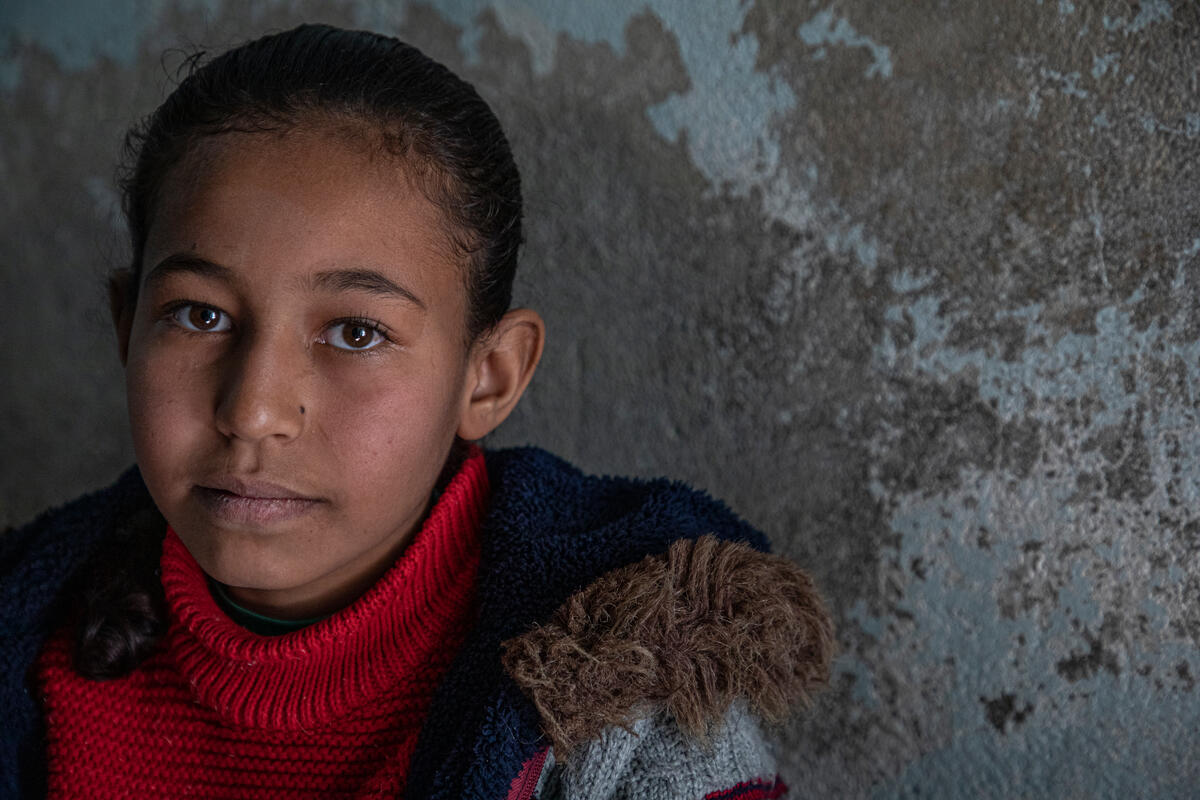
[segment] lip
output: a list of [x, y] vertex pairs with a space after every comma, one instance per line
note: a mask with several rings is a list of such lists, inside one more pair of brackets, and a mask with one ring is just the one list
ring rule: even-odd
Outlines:
[[323, 501], [275, 483], [257, 479], [244, 479], [231, 476], [217, 476], [193, 487], [193, 493], [202, 506], [217, 518], [230, 524], [262, 526], [283, 522], [308, 514], [318, 507]]
[[240, 478], [230, 475], [219, 475], [203, 481], [198, 488], [214, 489], [247, 498], [260, 499], [290, 499], [313, 500], [317, 499], [303, 493], [266, 480], [247, 478]]

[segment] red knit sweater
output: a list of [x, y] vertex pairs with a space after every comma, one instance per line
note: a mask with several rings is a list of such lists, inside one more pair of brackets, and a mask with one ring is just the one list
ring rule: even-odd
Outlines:
[[46, 720], [50, 796], [70, 797], [305, 797], [401, 795], [408, 763], [437, 684], [461, 642], [469, 622], [478, 557], [478, 531], [489, 493], [483, 454], [474, 449], [398, 562], [364, 595], [343, 611], [298, 632], [263, 638], [236, 625], [215, 604], [202, 571], [172, 530], [167, 532], [162, 561], [163, 583], [170, 614], [170, 628], [158, 651], [128, 677], [99, 683], [79, 676], [70, 668], [70, 631], [63, 629], [49, 641], [39, 660], [38, 672]]

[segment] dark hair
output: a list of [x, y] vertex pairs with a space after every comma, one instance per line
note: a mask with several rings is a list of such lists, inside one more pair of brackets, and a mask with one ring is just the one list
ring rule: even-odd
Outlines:
[[[283, 132], [316, 124], [331, 124], [393, 155], [448, 218], [447, 239], [463, 260], [468, 312], [464, 327], [468, 343], [491, 329], [508, 310], [522, 232], [522, 205], [519, 173], [498, 120], [472, 86], [413, 47], [389, 36], [317, 25], [305, 25], [248, 42], [205, 62], [202, 52], [186, 62], [190, 71], [159, 108], [127, 133], [122, 187], [132, 249], [130, 301], [135, 301], [142, 270], [142, 253], [166, 176], [205, 138], [231, 132]], [[152, 559], [120, 560], [100, 552], [82, 576], [75, 667], [81, 674], [100, 679], [128, 673], [149, 655], [165, 628], [161, 585]], [[162, 527], [143, 534], [136, 546], [142, 553], [161, 553]]]
[[131, 237], [134, 292], [140, 275], [142, 252], [165, 177], [201, 138], [234, 131], [283, 131], [321, 121], [350, 125], [402, 160], [453, 225], [448, 233], [466, 260], [466, 281], [469, 313], [466, 328], [469, 342], [496, 324], [509, 307], [522, 231], [522, 203], [519, 173], [499, 121], [471, 85], [412, 46], [383, 35], [319, 25], [306, 25], [251, 41], [202, 64], [202, 53], [190, 60], [193, 70], [153, 114], [129, 131], [125, 144], [127, 172], [122, 182], [125, 212]]

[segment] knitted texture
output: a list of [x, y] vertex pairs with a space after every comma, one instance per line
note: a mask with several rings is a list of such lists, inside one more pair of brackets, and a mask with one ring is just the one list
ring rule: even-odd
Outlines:
[[540, 800], [609, 800], [618, 796], [630, 800], [697, 800], [710, 797], [727, 799], [782, 796], [786, 788], [776, 775], [774, 760], [756, 719], [743, 702], [733, 703], [704, 743], [684, 731], [670, 714], [664, 712], [640, 718], [627, 727], [610, 726], [564, 762], [555, 765]]
[[[405, 794], [408, 799], [503, 797], [526, 761], [548, 744], [541, 732], [537, 710], [502, 669], [500, 643], [546, 620], [570, 596], [606, 572], [668, 549], [671, 542], [711, 533], [723, 540], [745, 541], [765, 551], [766, 539], [709, 496], [668, 480], [644, 481], [588, 476], [542, 450], [526, 448], [486, 454], [492, 501], [481, 530], [477, 620], [437, 690], [409, 766]], [[41, 720], [27, 684], [30, 666], [48, 632], [48, 613], [67, 582], [101, 538], [110, 539], [129, 516], [153, 507], [136, 470], [129, 470], [115, 486], [43, 516], [37, 523], [8, 533], [0, 544], [0, 649], [6, 669], [0, 670], [0, 717], [0, 797], [42, 796], [37, 779], [45, 767]]]
[[5, 724], [0, 735], [0, 798], [44, 797], [44, 746], [41, 721], [30, 686], [29, 671], [46, 638], [61, 590], [104, 538], [116, 535], [122, 527], [137, 523], [138, 518], [157, 513], [136, 467], [127, 470], [111, 487], [82, 497], [60, 508], [45, 512], [23, 528], [6, 531], [0, 539], [0, 628], [0, 719]]
[[218, 608], [200, 568], [173, 532], [168, 530], [161, 563], [171, 625], [161, 648], [128, 677], [99, 683], [79, 676], [71, 669], [68, 630], [53, 637], [38, 664], [47, 725], [47, 753], [51, 796], [120, 797], [229, 796], [256, 797], [402, 794], [407, 767], [436, 686], [469, 625], [478, 559], [478, 531], [488, 500], [488, 480], [482, 452], [476, 450], [449, 484], [423, 526], [397, 562], [368, 592], [346, 609], [303, 630], [277, 637], [260, 637], [236, 625]]
[[788, 786], [777, 776], [774, 780], [759, 780], [740, 783], [733, 787], [706, 795], [704, 800], [775, 800], [786, 795]]

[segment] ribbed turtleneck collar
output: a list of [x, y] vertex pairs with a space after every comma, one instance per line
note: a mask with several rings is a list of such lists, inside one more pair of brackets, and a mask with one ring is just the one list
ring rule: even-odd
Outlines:
[[302, 630], [275, 637], [258, 636], [235, 623], [219, 608], [210, 591], [205, 574], [173, 531], [169, 529], [163, 547], [162, 579], [171, 620], [167, 644], [199, 702], [212, 709], [228, 723], [251, 728], [298, 730], [328, 723], [371, 701], [386, 689], [422, 670], [432, 652], [445, 645], [445, 635], [468, 614], [478, 561], [478, 533], [488, 501], [488, 477], [482, 451], [474, 447], [435, 504], [425, 523], [391, 569], [367, 592], [347, 608]]

